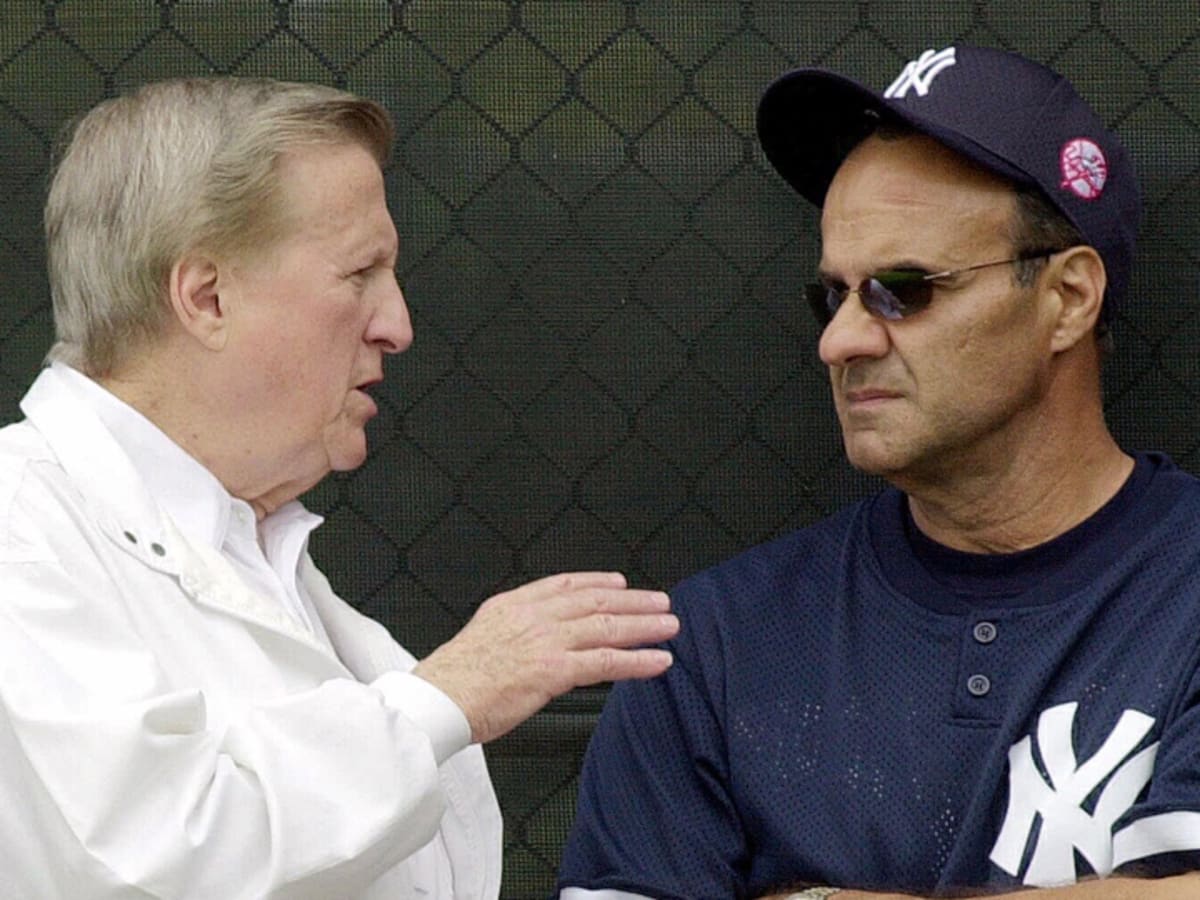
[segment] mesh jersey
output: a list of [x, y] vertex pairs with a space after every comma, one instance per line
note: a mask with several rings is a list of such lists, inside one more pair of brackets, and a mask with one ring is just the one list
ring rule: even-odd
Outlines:
[[803, 882], [950, 895], [965, 888], [1047, 885], [1117, 870], [1159, 874], [1200, 866], [1200, 733], [1197, 666], [1200, 637], [1200, 483], [1159, 454], [1145, 454], [1120, 492], [1086, 523], [1036, 549], [1000, 557], [940, 552], [958, 565], [923, 566], [904, 527], [907, 503], [894, 489], [688, 579], [672, 595], [684, 628], [671, 646], [677, 662], [663, 677], [614, 687], [592, 740], [583, 769], [576, 820], [564, 855], [559, 886], [614, 889], [678, 900], [753, 897]]

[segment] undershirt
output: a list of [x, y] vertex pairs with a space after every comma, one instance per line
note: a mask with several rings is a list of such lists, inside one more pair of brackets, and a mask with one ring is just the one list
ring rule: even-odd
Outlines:
[[[927, 537], [914, 522], [906, 496], [894, 491], [882, 496], [871, 512], [872, 542], [882, 568], [898, 591], [941, 612], [960, 613], [963, 602], [1002, 608], [1007, 600], [1019, 600], [1021, 605], [1029, 605], [1031, 590], [1039, 584], [1054, 583], [1059, 595], [1084, 586], [1084, 580], [1070, 577], [1079, 568], [1067, 564], [1088, 548], [1104, 544], [1124, 521], [1124, 515], [1145, 489], [1154, 472], [1148, 456], [1136, 457], [1133, 471], [1115, 495], [1087, 519], [1057, 537], [1029, 549], [1003, 554], [972, 553], [951, 548]], [[1052, 602], [1057, 596], [1047, 592], [1045, 602]]]

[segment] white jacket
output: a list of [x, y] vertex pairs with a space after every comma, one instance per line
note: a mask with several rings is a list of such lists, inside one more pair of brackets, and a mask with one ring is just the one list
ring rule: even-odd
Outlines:
[[216, 550], [189, 542], [150, 496], [129, 459], [56, 365], [42, 373], [21, 404], [28, 419], [0, 430], [0, 899], [5, 900], [107, 900], [113, 898], [376, 900], [412, 897], [495, 898], [499, 890], [502, 824], [480, 749], [423, 722], [421, 694], [434, 688], [408, 673], [415, 661], [378, 625], [339, 599], [306, 555], [300, 576], [337, 656], [272, 602], [251, 592]]

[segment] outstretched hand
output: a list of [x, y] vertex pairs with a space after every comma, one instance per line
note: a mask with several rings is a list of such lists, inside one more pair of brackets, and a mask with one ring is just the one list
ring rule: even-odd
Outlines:
[[465, 628], [418, 664], [413, 672], [439, 688], [462, 708], [470, 725], [473, 741], [481, 743], [500, 737], [543, 707], [549, 700], [576, 687], [612, 680], [652, 677], [665, 671], [673, 660], [666, 650], [637, 647], [669, 639], [679, 631], [679, 621], [669, 611], [669, 598], [663, 592], [628, 589], [623, 574], [579, 571], [546, 577], [484, 601]]

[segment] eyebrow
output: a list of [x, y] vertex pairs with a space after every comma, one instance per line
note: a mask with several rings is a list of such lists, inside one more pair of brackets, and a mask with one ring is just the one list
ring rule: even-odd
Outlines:
[[350, 256], [354, 259], [371, 266], [388, 266], [394, 268], [399, 258], [399, 246], [372, 241], [365, 241], [355, 247]]

